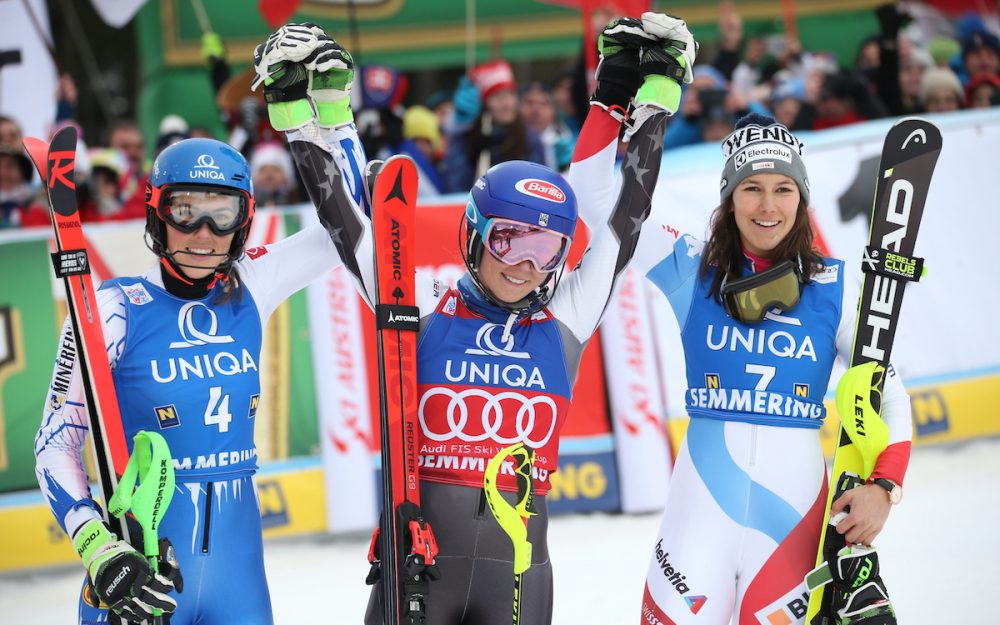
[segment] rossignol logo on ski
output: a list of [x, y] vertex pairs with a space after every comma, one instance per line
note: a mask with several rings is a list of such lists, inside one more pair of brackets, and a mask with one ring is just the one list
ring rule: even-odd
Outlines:
[[213, 157], [208, 154], [203, 154], [198, 157], [197, 162], [190, 171], [190, 178], [195, 179], [226, 180], [225, 175], [220, 171], [220, 167], [216, 165]]
[[419, 330], [419, 308], [412, 306], [407, 306], [387, 304], [378, 304], [376, 308], [378, 322], [376, 326], [380, 329], [390, 329], [416, 331]]
[[90, 274], [90, 267], [86, 250], [82, 249], [76, 250], [68, 250], [57, 252], [51, 254], [55, 273], [57, 278], [64, 278], [75, 275]]
[[[55, 188], [56, 184], [60, 184], [69, 189], [75, 189], [75, 183], [73, 178], [75, 163], [75, 151], [50, 151], [48, 155], [50, 164], [49, 169], [49, 189]], [[75, 212], [75, 205], [72, 212], [66, 212], [66, 208], [55, 204], [52, 208], [58, 213], [64, 215], [69, 215]]]

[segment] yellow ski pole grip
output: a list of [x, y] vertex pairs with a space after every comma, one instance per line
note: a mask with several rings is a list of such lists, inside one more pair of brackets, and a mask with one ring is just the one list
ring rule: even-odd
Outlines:
[[[532, 545], [527, 538], [526, 518], [534, 513], [530, 508], [530, 467], [533, 460], [533, 452], [529, 452], [521, 442], [500, 450], [487, 464], [484, 476], [484, 486], [487, 502], [493, 515], [512, 542], [514, 549], [514, 574], [521, 574], [531, 566]], [[507, 502], [502, 496], [497, 486], [497, 477], [503, 462], [509, 456], [513, 456], [516, 461], [520, 455], [521, 462], [515, 462], [515, 472], [524, 475], [523, 470], [527, 464], [528, 489], [527, 494], [520, 497], [516, 507]]]

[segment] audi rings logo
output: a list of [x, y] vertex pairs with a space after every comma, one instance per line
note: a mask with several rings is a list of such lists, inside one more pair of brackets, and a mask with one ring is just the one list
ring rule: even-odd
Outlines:
[[207, 154], [201, 154], [197, 160], [196, 168], [219, 169], [219, 167], [215, 164], [214, 159], [211, 155]]
[[[544, 447], [555, 433], [558, 411], [556, 404], [550, 397], [543, 395], [527, 397], [519, 393], [507, 391], [494, 394], [486, 390], [473, 388], [457, 391], [442, 387], [435, 387], [424, 393], [419, 404], [418, 414], [423, 434], [430, 440], [441, 442], [456, 440], [467, 442], [490, 441], [506, 445], [521, 443], [536, 449]], [[439, 426], [447, 427], [447, 431], [437, 431], [426, 421], [425, 410], [427, 402], [437, 397], [447, 398], [447, 406], [443, 411], [435, 407], [435, 413], [443, 413], [447, 420]]]
[[[189, 302], [180, 309], [178, 316], [178, 327], [183, 340], [170, 343], [169, 348], [183, 348], [213, 344], [233, 343], [234, 339], [228, 335], [217, 336], [218, 324], [216, 313], [202, 302]], [[207, 331], [200, 330], [196, 325], [196, 313], [200, 308], [208, 314]], [[204, 328], [205, 324], [205, 314], [198, 315], [200, 325]]]
[[506, 341], [502, 341], [502, 347], [498, 347], [495, 342], [495, 337], [498, 331], [502, 339], [504, 325], [492, 323], [485, 323], [478, 331], [476, 337], [476, 343], [479, 348], [469, 348], [465, 350], [466, 354], [476, 355], [497, 356], [504, 356], [519, 359], [529, 359], [531, 354], [521, 351], [517, 352], [513, 351], [514, 343], [513, 334], [509, 335]]

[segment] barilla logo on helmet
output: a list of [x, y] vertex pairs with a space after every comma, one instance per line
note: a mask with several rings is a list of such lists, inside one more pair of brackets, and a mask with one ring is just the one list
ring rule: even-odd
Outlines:
[[539, 179], [531, 178], [519, 180], [515, 185], [516, 190], [526, 195], [540, 198], [557, 203], [564, 203], [566, 199], [565, 193], [557, 186], [553, 184]]
[[195, 179], [226, 180], [225, 176], [220, 170], [219, 166], [216, 165], [213, 157], [208, 154], [202, 154], [197, 158], [197, 162], [190, 172], [190, 178]]

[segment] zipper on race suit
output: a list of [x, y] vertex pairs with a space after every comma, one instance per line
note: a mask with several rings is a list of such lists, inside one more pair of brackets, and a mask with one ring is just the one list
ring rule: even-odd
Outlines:
[[206, 489], [205, 508], [202, 547], [202, 553], [207, 554], [209, 550], [210, 524], [211, 520], [212, 503], [214, 488], [214, 482], [206, 482]]

